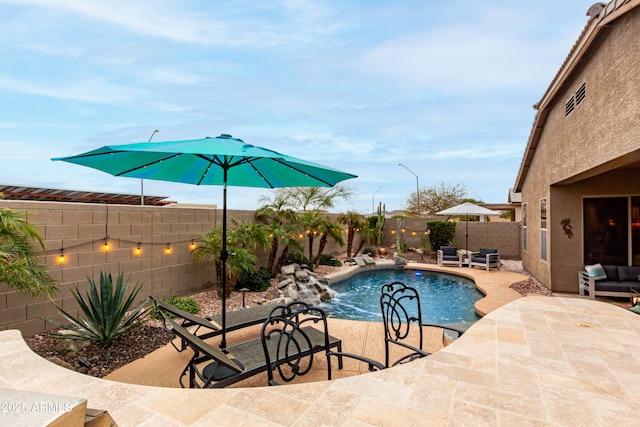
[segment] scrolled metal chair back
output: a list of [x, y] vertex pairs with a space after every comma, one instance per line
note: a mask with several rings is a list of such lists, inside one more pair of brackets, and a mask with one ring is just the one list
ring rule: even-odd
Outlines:
[[[421, 327], [422, 321], [419, 296], [417, 290], [408, 286], [401, 282], [393, 282], [382, 286], [380, 300], [382, 314], [385, 333], [385, 366], [389, 368], [390, 360], [390, 344], [396, 344], [402, 347], [412, 350], [419, 350], [419, 352], [413, 352], [395, 362], [394, 365], [404, 361], [413, 360], [414, 356], [422, 351], [423, 332]], [[412, 327], [413, 323], [418, 332], [418, 345], [414, 346], [404, 342], [409, 337]]]
[[[319, 330], [324, 334], [323, 346], [325, 350], [329, 348], [329, 341], [327, 329], [327, 318], [323, 310], [309, 305], [303, 302], [296, 302], [274, 308], [263, 325], [261, 333], [261, 337], [267, 365], [268, 381], [271, 385], [277, 384], [274, 373], [278, 375], [279, 379], [285, 382], [291, 382], [297, 377], [309, 373], [313, 366], [315, 353], [320, 346], [316, 343], [314, 348], [313, 340], [309, 334]], [[306, 327], [314, 324], [314, 331]]]

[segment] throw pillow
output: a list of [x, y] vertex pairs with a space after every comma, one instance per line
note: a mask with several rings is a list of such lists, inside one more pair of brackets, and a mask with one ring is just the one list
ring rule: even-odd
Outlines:
[[605, 271], [600, 263], [596, 263], [598, 264], [590, 265], [586, 265], [585, 268], [586, 272], [587, 270], [588, 275], [594, 277], [595, 280], [606, 280], [607, 278]]

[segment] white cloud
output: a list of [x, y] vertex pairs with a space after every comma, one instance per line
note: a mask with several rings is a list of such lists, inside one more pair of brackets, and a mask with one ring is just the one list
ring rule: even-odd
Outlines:
[[137, 90], [129, 88], [125, 90], [123, 87], [105, 82], [98, 78], [94, 78], [71, 82], [67, 81], [59, 82], [49, 82], [46, 86], [42, 83], [38, 83], [19, 80], [20, 79], [0, 75], [0, 88], [11, 91], [60, 99], [81, 101], [106, 104], [121, 103], [135, 98]]

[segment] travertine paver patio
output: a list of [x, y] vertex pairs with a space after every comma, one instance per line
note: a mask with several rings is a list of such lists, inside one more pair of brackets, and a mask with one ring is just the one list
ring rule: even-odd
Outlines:
[[[579, 298], [527, 297], [518, 299], [490, 313], [471, 327], [463, 337], [430, 357], [380, 372], [335, 380], [289, 386], [212, 390], [189, 390], [133, 385], [88, 377], [47, 362], [29, 349], [17, 331], [0, 331], [0, 388], [28, 391], [87, 399], [89, 407], [106, 409], [120, 426], [247, 425], [475, 425], [597, 425], [614, 426], [637, 425], [636, 410], [640, 401], [640, 316], [613, 305]], [[32, 425], [28, 414], [1, 414], [3, 423]], [[0, 390], [2, 398], [11, 394]]]

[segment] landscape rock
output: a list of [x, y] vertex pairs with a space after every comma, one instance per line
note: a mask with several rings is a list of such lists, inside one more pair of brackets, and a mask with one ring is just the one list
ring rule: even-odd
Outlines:
[[393, 260], [397, 266], [403, 266], [407, 265], [408, 261], [404, 258], [397, 255], [394, 255]]
[[371, 265], [375, 264], [375, 260], [370, 255], [366, 254], [365, 254], [361, 256], [363, 257], [362, 258], [366, 264]]
[[[281, 268], [281, 273], [286, 276], [287, 275], [292, 275], [295, 273], [297, 264], [289, 264], [291, 265], [286, 265]], [[299, 265], [298, 268], [299, 270]]]

